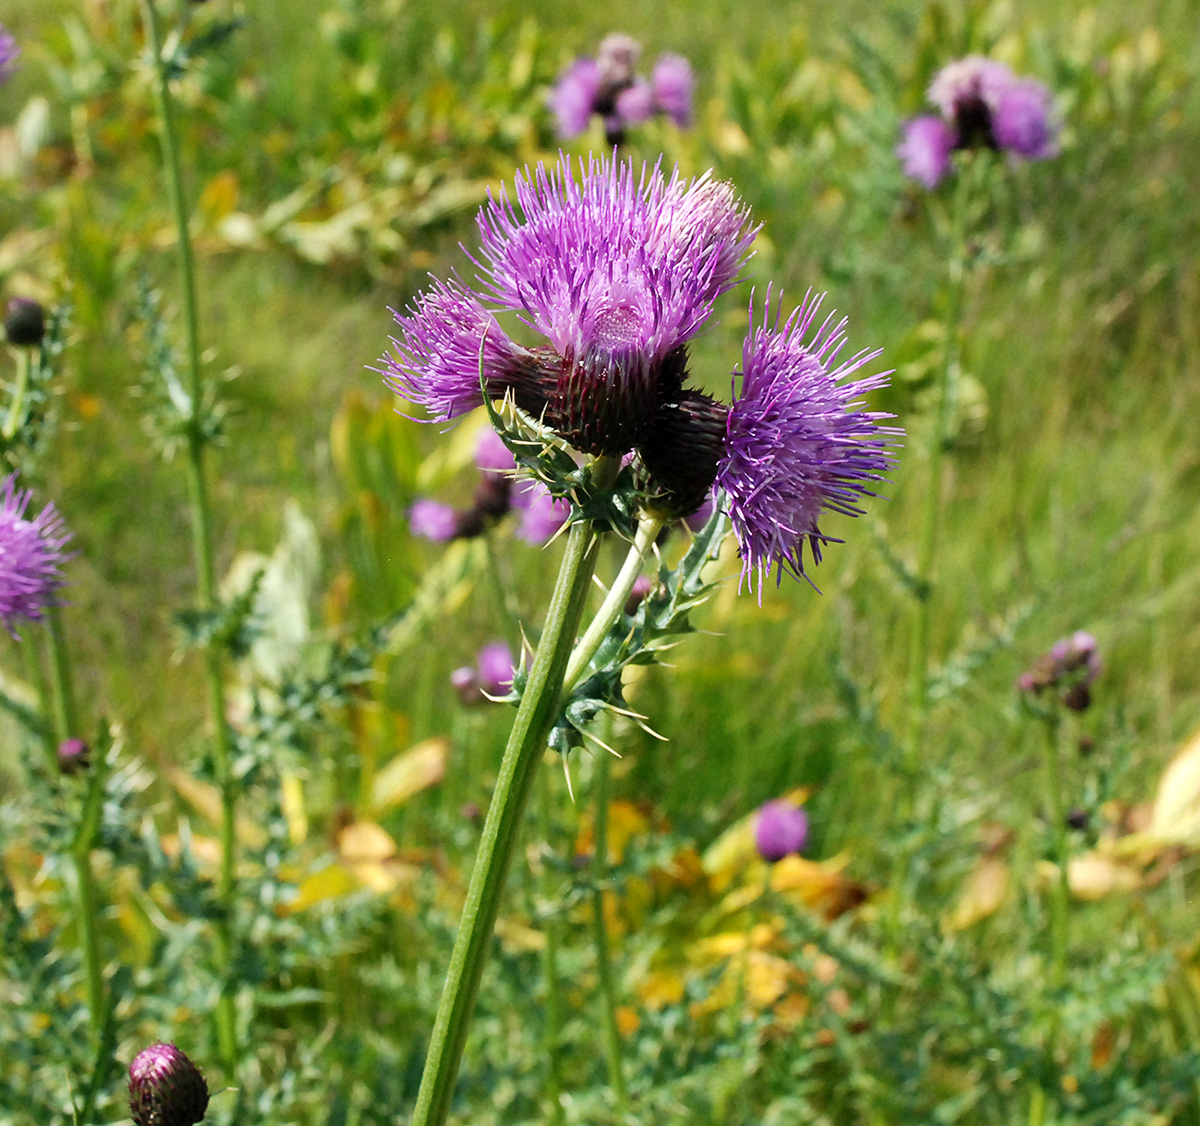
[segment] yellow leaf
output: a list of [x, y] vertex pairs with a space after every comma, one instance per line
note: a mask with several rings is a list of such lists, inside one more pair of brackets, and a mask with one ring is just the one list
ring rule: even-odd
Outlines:
[[301, 779], [293, 773], [284, 772], [281, 779], [281, 807], [288, 825], [289, 839], [293, 845], [301, 844], [306, 840], [308, 831], [308, 822]]
[[[169, 782], [186, 802], [214, 825], [220, 825], [223, 817], [221, 795], [217, 787], [194, 778], [184, 770], [171, 766], [166, 772]], [[267, 843], [267, 833], [261, 826], [245, 815], [239, 815], [236, 819], [236, 838], [243, 844], [253, 848], [260, 848]]]
[[350, 824], [339, 831], [336, 838], [338, 851], [342, 860], [348, 863], [382, 861], [395, 856], [397, 849], [394, 841], [386, 831], [374, 821], [358, 821]]
[[681, 970], [673, 968], [649, 972], [641, 981], [637, 987], [637, 992], [642, 1001], [650, 1008], [656, 1009], [669, 1004], [676, 1004], [683, 999], [685, 991], [685, 979]]
[[204, 216], [208, 223], [215, 223], [234, 211], [237, 205], [239, 190], [239, 181], [236, 173], [230, 170], [225, 170], [216, 174], [203, 190], [197, 204], [199, 210]]
[[942, 932], [951, 933], [963, 930], [991, 915], [1000, 907], [1008, 893], [1010, 882], [1010, 868], [1001, 856], [983, 856], [968, 877], [958, 901], [953, 909], [942, 921]]
[[435, 737], [422, 742], [396, 756], [377, 772], [371, 790], [371, 809], [376, 815], [403, 803], [420, 791], [438, 783], [443, 779], [450, 746], [449, 741], [443, 737]]
[[1169, 764], [1162, 776], [1154, 802], [1148, 834], [1161, 844], [1200, 844], [1200, 729], [1184, 745]]
[[326, 900], [338, 898], [352, 891], [357, 890], [360, 885], [353, 875], [341, 864], [332, 864], [327, 867], [305, 878], [299, 885], [295, 898], [283, 908], [283, 912], [289, 914], [299, 912]]

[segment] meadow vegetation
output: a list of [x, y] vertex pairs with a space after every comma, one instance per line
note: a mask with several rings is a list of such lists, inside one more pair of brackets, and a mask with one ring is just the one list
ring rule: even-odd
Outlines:
[[[666, 742], [620, 714], [596, 719], [595, 733], [622, 755], [609, 766], [595, 744], [569, 752], [548, 751], [504, 900], [450, 1118], [455, 1123], [1200, 1123], [1200, 954], [1194, 905], [1200, 826], [1200, 273], [1200, 22], [1195, 3], [788, 4], [474, 3], [469, 0], [157, 1], [165, 29], [183, 28], [173, 85], [198, 282], [203, 372], [217, 438], [207, 449], [217, 602], [197, 599], [186, 472], [188, 435], [163, 393], [164, 371], [185, 371], [183, 316], [142, 0], [14, 0], [2, 16], [23, 54], [0, 98], [0, 298], [30, 295], [66, 318], [30, 446], [4, 445], [39, 508], [52, 498], [73, 534], [57, 628], [67, 644], [89, 770], [61, 775], [38, 678], [50, 667], [49, 624], [24, 622], [0, 654], [0, 1126], [126, 1119], [125, 1064], [152, 1040], [176, 1041], [208, 1077], [211, 1123], [382, 1125], [409, 1121], [474, 852], [514, 709], [462, 700], [449, 681], [488, 641], [536, 637], [563, 545], [531, 546], [501, 523], [484, 536], [435, 545], [412, 534], [407, 513], [420, 497], [467, 505], [482, 410], [451, 427], [415, 422], [373, 369], [396, 328], [391, 315], [478, 246], [475, 212], [520, 167], [603, 150], [601, 127], [560, 143], [545, 98], [561, 68], [615, 29], [689, 58], [698, 81], [691, 128], [656, 118], [630, 134], [623, 156], [729, 180], [762, 227], [749, 268], [690, 349], [695, 383], [726, 401], [753, 291], [782, 290], [788, 311], [813, 288], [850, 321], [852, 348], [879, 347], [892, 384], [871, 398], [906, 430], [884, 498], [821, 525], [838, 542], [805, 581], [741, 590], [731, 542], [705, 574], [715, 585], [666, 664], [627, 669], [624, 698]], [[971, 158], [960, 308], [948, 280], [957, 181], [929, 191], [903, 176], [894, 147], [939, 67], [971, 52], [1000, 59], [1054, 91], [1061, 151], [1048, 161]], [[1081, 711], [1017, 690], [1019, 675], [1076, 630], [1094, 635], [1103, 666]], [[769, 866], [753, 849], [756, 810], [782, 795], [804, 805], [810, 826], [803, 855]], [[232, 747], [225, 767], [214, 750], [205, 656], [219, 652]], [[237, 867], [222, 867], [222, 796], [237, 803]], [[913, 630], [928, 603], [928, 662], [914, 689]], [[920, 563], [935, 479], [938, 545], [931, 574]], [[942, 468], [933, 472], [941, 378], [950, 371]], [[80, 916], [80, 856], [95, 878], [93, 926]], [[661, 550], [674, 566], [692, 539], [673, 530]], [[608, 581], [626, 550], [606, 545], [596, 572]], [[97, 944], [102, 981], [89, 983], [88, 942]], [[20, 355], [11, 348], [0, 371], [13, 388]]]

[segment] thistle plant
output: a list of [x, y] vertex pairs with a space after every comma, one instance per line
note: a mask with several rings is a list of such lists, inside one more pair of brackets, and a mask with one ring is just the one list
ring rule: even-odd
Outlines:
[[[621, 687], [626, 665], [650, 663], [690, 629], [689, 613], [707, 596], [722, 541], [731, 531], [742, 555], [742, 583], [762, 591], [767, 578], [807, 574], [829, 540], [818, 524], [827, 509], [852, 515], [889, 468], [897, 431], [864, 406], [862, 395], [887, 383], [886, 374], [859, 374], [879, 353], [861, 350], [840, 363], [846, 322], [817, 316], [821, 300], [811, 296], [786, 320], [769, 290], [761, 311], [754, 300], [731, 406], [688, 386], [689, 344], [740, 276], [757, 230], [731, 186], [706, 175], [693, 180], [594, 156], [574, 169], [567, 159], [516, 176], [513, 197], [504, 189], [479, 211], [478, 287], [437, 278], [407, 311], [394, 314], [400, 330], [379, 367], [391, 387], [435, 420], [450, 420], [484, 404], [520, 475], [535, 479], [570, 506], [560, 570], [531, 664], [516, 671], [510, 699], [518, 708], [484, 826], [413, 1118], [416, 1126], [445, 1122], [496, 915], [536, 771], [547, 743], [565, 756], [591, 734], [590, 724], [605, 711], [628, 714]], [[665, 522], [698, 509], [715, 491], [718, 499], [707, 522], [677, 566], [658, 565], [656, 589], [624, 612]], [[601, 539], [621, 535], [632, 547], [590, 624], [580, 631]], [[501, 328], [497, 312], [515, 312], [539, 339], [526, 346]]]
[[630, 36], [614, 33], [601, 40], [596, 59], [586, 56], [578, 58], [563, 71], [548, 98], [548, 105], [556, 118], [559, 136], [567, 140], [584, 132], [593, 116], [602, 118], [607, 144], [618, 145], [624, 142], [627, 130], [648, 120], [656, 114], [663, 114], [682, 129], [691, 124], [694, 78], [689, 62], [680, 55], [668, 53], [658, 57], [649, 80], [636, 72], [636, 67], [642, 52], [642, 45]]

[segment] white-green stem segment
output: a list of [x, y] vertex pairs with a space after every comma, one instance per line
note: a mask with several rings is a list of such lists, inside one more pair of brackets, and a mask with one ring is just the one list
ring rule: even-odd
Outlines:
[[558, 713], [570, 649], [583, 614], [600, 543], [588, 522], [578, 522], [571, 527], [538, 647], [507, 743], [483, 830], [435, 1023], [411, 1126], [443, 1126], [449, 1114], [461, 1059], [509, 869], [517, 845], [523, 816], [551, 726]]
[[[141, 0], [148, 49], [154, 66], [165, 177], [175, 222], [178, 264], [186, 330], [190, 410], [186, 464], [193, 529], [193, 545], [200, 609], [210, 615], [218, 609], [205, 466], [206, 440], [202, 430], [203, 383], [196, 281], [173, 100], [164, 59], [162, 35], [155, 0]], [[222, 849], [217, 888], [221, 911], [215, 930], [216, 965], [223, 979], [216, 1014], [218, 1048], [227, 1072], [232, 1074], [237, 1059], [236, 1024], [232, 981], [235, 850], [235, 793], [224, 694], [222, 659], [220, 647], [210, 644], [204, 654], [209, 709], [214, 731], [214, 769], [222, 803], [221, 841]]]
[[639, 522], [634, 539], [621, 569], [611, 586], [598, 612], [572, 653], [568, 665], [564, 683], [569, 690], [576, 685], [628, 601], [635, 583], [664, 523], [661, 517], [646, 514]]

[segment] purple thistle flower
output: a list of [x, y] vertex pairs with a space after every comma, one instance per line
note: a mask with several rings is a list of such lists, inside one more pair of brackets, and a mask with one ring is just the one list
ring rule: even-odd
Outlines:
[[799, 854], [807, 841], [809, 828], [807, 815], [804, 810], [781, 799], [768, 802], [761, 807], [755, 827], [755, 841], [758, 852], [763, 859], [773, 863], [792, 853]]
[[60, 771], [65, 775], [71, 775], [88, 769], [90, 765], [90, 747], [83, 739], [72, 737], [58, 743], [56, 755]]
[[1017, 689], [1025, 693], [1037, 696], [1048, 690], [1056, 690], [1064, 706], [1075, 711], [1085, 711], [1091, 704], [1091, 685], [1103, 670], [1103, 664], [1096, 638], [1089, 632], [1081, 630], [1057, 642], [1017, 678]]
[[512, 651], [504, 641], [496, 641], [483, 646], [477, 654], [477, 683], [483, 692], [492, 696], [504, 695], [511, 688], [514, 676], [514, 663]]
[[543, 544], [552, 538], [566, 522], [570, 513], [570, 506], [566, 500], [553, 497], [545, 486], [539, 482], [527, 481], [517, 488], [513, 495], [513, 507], [520, 511], [520, 522], [516, 532], [517, 537], [530, 544]]
[[655, 65], [651, 79], [655, 107], [682, 129], [690, 126], [692, 119], [692, 105], [695, 80], [690, 63], [683, 56], [668, 53], [660, 56]]
[[486, 475], [508, 474], [516, 470], [515, 457], [496, 431], [490, 426], [486, 426], [481, 429], [477, 439], [474, 460], [478, 469]]
[[929, 101], [939, 109], [942, 118], [922, 117], [905, 123], [903, 140], [896, 150], [906, 174], [932, 189], [950, 168], [949, 153], [954, 150], [983, 148], [1007, 152], [1020, 159], [1043, 159], [1057, 152], [1050, 90], [1032, 79], [1019, 78], [1004, 64], [974, 54], [946, 65], [934, 78], [928, 92]]
[[131, 1117], [136, 1126], [193, 1126], [203, 1120], [209, 1101], [208, 1087], [200, 1071], [185, 1053], [172, 1044], [155, 1043], [140, 1052], [129, 1066], [129, 1090]]
[[615, 113], [620, 127], [624, 128], [640, 124], [650, 119], [655, 111], [654, 95], [649, 82], [644, 79], [638, 78], [617, 94], [614, 100]]
[[625, 453], [649, 431], [657, 404], [679, 392], [685, 373], [685, 346], [710, 315], [715, 299], [734, 284], [754, 237], [745, 208], [729, 188], [704, 177], [687, 182], [676, 173], [668, 181], [657, 167], [636, 177], [631, 163], [591, 158], [575, 177], [565, 156], [552, 168], [516, 176], [512, 200], [504, 189], [478, 213], [480, 289], [499, 308], [519, 311], [526, 323], [545, 337], [549, 345], [530, 351], [511, 342], [478, 296], [457, 283], [435, 282], [406, 314], [394, 314], [401, 332], [380, 367], [393, 389], [423, 406], [435, 419], [453, 418], [480, 403], [480, 364], [489, 396], [511, 391], [520, 406], [544, 420], [578, 448], [590, 453]]
[[929, 114], [906, 122], [903, 127], [904, 138], [895, 150], [902, 163], [903, 172], [931, 190], [950, 169], [950, 159], [956, 140], [954, 132], [941, 118]]
[[459, 516], [454, 508], [429, 499], [420, 499], [413, 504], [409, 511], [409, 521], [410, 529], [414, 535], [436, 542], [445, 542], [457, 537], [459, 530]]
[[6, 83], [11, 77], [15, 69], [16, 62], [21, 52], [16, 40], [1, 23], [0, 26], [0, 84]]
[[1051, 115], [1051, 94], [1047, 88], [1032, 80], [1016, 80], [1003, 91], [993, 112], [992, 125], [994, 136], [998, 147], [1024, 159], [1041, 159], [1052, 156], [1057, 152]]
[[575, 137], [586, 130], [601, 86], [600, 66], [593, 59], [582, 57], [575, 60], [560, 76], [548, 99], [548, 106], [557, 119], [559, 136], [566, 140]]
[[56, 594], [65, 581], [59, 567], [68, 556], [61, 550], [71, 537], [53, 503], [48, 503], [41, 513], [31, 520], [25, 516], [32, 495], [30, 491], [17, 489], [15, 471], [3, 480], [0, 510], [0, 620], [12, 636], [16, 638], [15, 623], [19, 617], [38, 622], [46, 608], [60, 603]]
[[939, 109], [945, 119], [953, 122], [960, 114], [973, 112], [972, 107], [979, 102], [990, 110], [995, 109], [1004, 90], [1017, 79], [1005, 64], [975, 54], [947, 64], [935, 76], [928, 90], [928, 100]]
[[887, 385], [887, 372], [843, 382], [880, 353], [861, 351], [834, 367], [845, 342], [845, 320], [835, 322], [831, 313], [810, 335], [822, 298], [810, 295], [779, 330], [777, 312], [772, 322], [769, 291], [761, 326], [754, 326], [754, 306], [743, 352], [741, 391], [728, 415], [724, 451], [717, 468], [716, 482], [727, 493], [728, 507], [743, 560], [742, 580], [757, 572], [760, 601], [764, 579], [778, 566], [777, 583], [785, 571], [804, 576], [804, 546], [807, 541], [813, 564], [820, 563], [822, 543], [831, 542], [820, 530], [817, 522], [825, 509], [853, 516], [861, 513], [856, 504], [887, 471], [893, 459], [887, 450], [901, 431], [878, 424], [889, 415], [859, 410], [863, 393]]

